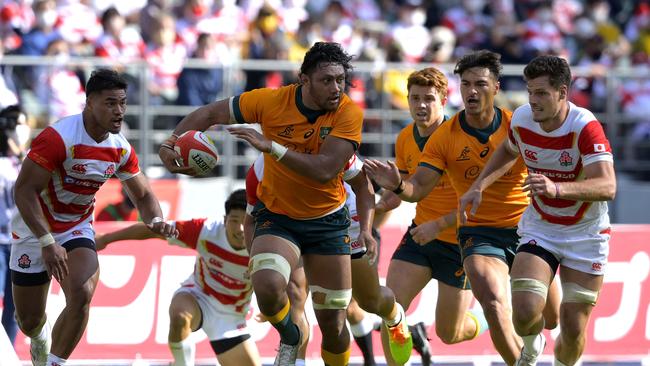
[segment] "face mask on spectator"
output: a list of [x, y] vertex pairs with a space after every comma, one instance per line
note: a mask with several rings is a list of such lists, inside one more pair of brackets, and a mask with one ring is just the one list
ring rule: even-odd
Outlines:
[[609, 16], [609, 7], [606, 5], [602, 6], [599, 6], [593, 9], [592, 14], [593, 19], [598, 23], [602, 23], [607, 21]]
[[419, 26], [424, 24], [426, 20], [426, 16], [425, 12], [421, 9], [420, 10], [419, 8], [414, 10], [411, 14], [410, 19], [411, 25], [414, 25]]
[[57, 14], [55, 10], [47, 10], [43, 12], [42, 12], [37, 15], [37, 22], [39, 26], [44, 27], [50, 27], [54, 25], [56, 21], [57, 17]]

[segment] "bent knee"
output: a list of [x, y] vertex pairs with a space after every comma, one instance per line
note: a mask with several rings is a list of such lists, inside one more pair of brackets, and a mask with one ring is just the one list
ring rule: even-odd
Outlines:
[[37, 314], [31, 315], [24, 315], [20, 318], [16, 313], [16, 319], [20, 329], [24, 334], [28, 335], [32, 335], [37, 332], [44, 323], [45, 318], [44, 314], [36, 315]]
[[460, 339], [457, 329], [450, 327], [440, 327], [436, 326], [436, 334], [439, 339], [445, 344], [449, 345], [457, 343], [461, 340]]
[[170, 309], [170, 327], [173, 329], [180, 329], [190, 327], [192, 319], [191, 313], [186, 311], [175, 311], [172, 309]]

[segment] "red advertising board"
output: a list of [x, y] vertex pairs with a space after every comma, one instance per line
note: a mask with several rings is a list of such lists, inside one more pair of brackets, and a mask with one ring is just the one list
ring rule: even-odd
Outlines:
[[[174, 290], [191, 272], [194, 259], [192, 251], [170, 246], [159, 240], [117, 242], [100, 253], [100, 281], [91, 307], [88, 327], [71, 360], [129, 360], [139, 354], [143, 359], [158, 360], [171, 360], [166, 344], [168, 325], [167, 309]], [[588, 327], [585, 359], [617, 361], [647, 357], [650, 349], [650, 279], [650, 261], [647, 238], [650, 233], [650, 225], [615, 225], [611, 243], [610, 261], [603, 290]], [[436, 357], [469, 361], [476, 356], [496, 355], [487, 333], [472, 342], [449, 346], [436, 339], [431, 328], [432, 342]], [[278, 340], [276, 333], [267, 323], [259, 324], [252, 317], [258, 310], [254, 308], [248, 316], [252, 334], [263, 357], [270, 358], [274, 356]], [[431, 283], [412, 305], [408, 312], [410, 321], [423, 321], [430, 325], [434, 323], [436, 285]], [[392, 250], [401, 237], [401, 230], [396, 227], [388, 227], [382, 230], [383, 244], [380, 263], [380, 276], [385, 277]], [[56, 317], [64, 305], [64, 298], [60, 287], [53, 281], [48, 306], [48, 313], [51, 318]], [[215, 359], [204, 335], [198, 331], [194, 336], [199, 343], [197, 351], [197, 359]], [[320, 339], [318, 326], [314, 326], [308, 357], [318, 358]], [[21, 335], [17, 342], [17, 351], [22, 360], [29, 360], [29, 350], [25, 339]], [[124, 223], [97, 223], [96, 228], [99, 233], [109, 231]], [[554, 333], [547, 335], [549, 341], [545, 354], [552, 354]], [[375, 334], [375, 353], [382, 356], [379, 335]], [[361, 353], [353, 346], [353, 358]], [[315, 323], [314, 316], [310, 315], [311, 323]]]

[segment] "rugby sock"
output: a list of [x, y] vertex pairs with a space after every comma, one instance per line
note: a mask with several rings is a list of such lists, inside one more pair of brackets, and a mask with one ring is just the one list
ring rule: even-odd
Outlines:
[[560, 361], [555, 358], [554, 361], [553, 366], [569, 366], [567, 365], [566, 365]]
[[296, 359], [295, 364], [295, 366], [306, 366], [306, 363], [304, 359]]
[[172, 354], [175, 362], [172, 364], [175, 366], [185, 366], [194, 365], [195, 357], [195, 345], [193, 341], [189, 341], [189, 337], [179, 342], [169, 342], [169, 347]]
[[386, 325], [390, 327], [393, 327], [397, 325], [402, 321], [404, 312], [402, 307], [399, 303], [395, 302], [394, 305], [393, 312], [395, 312], [395, 316], [391, 318], [385, 320]]
[[67, 360], [59, 357], [52, 354], [49, 354], [47, 359], [46, 366], [63, 366], [65, 365]]
[[477, 338], [479, 336], [489, 329], [489, 326], [486, 319], [483, 311], [481, 310], [470, 309], [466, 313], [467, 316], [474, 321], [476, 326], [476, 330], [474, 335], [471, 339]]
[[371, 332], [374, 328], [374, 322], [372, 317], [370, 314], [366, 313], [362, 320], [358, 323], [354, 324], [350, 324], [350, 328], [351, 332], [354, 337], [362, 337]]
[[36, 336], [30, 338], [34, 340], [41, 342], [46, 342], [50, 331], [50, 325], [46, 318], [44, 318], [43, 323], [40, 328], [36, 335]]
[[365, 335], [360, 337], [354, 336], [355, 342], [361, 351], [364, 359], [364, 366], [375, 365], [373, 346], [372, 333], [370, 332]]
[[524, 344], [524, 348], [527, 354], [534, 355], [539, 355], [543, 351], [544, 343], [541, 333], [532, 335], [524, 336], [522, 338]]
[[290, 309], [290, 303], [288, 300], [286, 304], [277, 314], [266, 317], [273, 326], [279, 332], [282, 343], [289, 345], [295, 345], [299, 343], [300, 339], [300, 332], [296, 324], [292, 322], [289, 311]]
[[349, 348], [344, 352], [339, 354], [335, 354], [325, 350], [321, 348], [321, 356], [326, 366], [347, 366], [349, 362], [350, 354], [350, 350]]

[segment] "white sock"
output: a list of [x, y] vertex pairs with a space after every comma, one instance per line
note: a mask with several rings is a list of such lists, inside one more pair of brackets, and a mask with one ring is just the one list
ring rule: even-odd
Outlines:
[[355, 324], [350, 324], [350, 329], [354, 337], [362, 337], [373, 331], [374, 327], [374, 322], [370, 314], [366, 313], [363, 319], [359, 323]]
[[195, 346], [194, 342], [190, 341], [189, 337], [179, 342], [169, 342], [169, 347], [172, 354], [175, 362], [172, 364], [175, 366], [193, 366], [195, 359]]
[[560, 361], [555, 358], [554, 361], [553, 366], [569, 366], [567, 365], [566, 365]]
[[30, 339], [35, 340], [38, 342], [46, 342], [50, 331], [50, 325], [48, 321], [46, 320], [40, 330], [37, 336], [36, 336]]
[[306, 364], [305, 360], [303, 359], [296, 359], [295, 364], [295, 366], [305, 366]]
[[46, 364], [46, 366], [63, 366], [65, 365], [67, 360], [65, 359], [63, 359], [50, 353], [48, 356]]
[[402, 321], [404, 316], [403, 317], [404, 312], [402, 307], [399, 303], [395, 302], [395, 306], [398, 310], [396, 315], [395, 318], [386, 320], [385, 321], [388, 327], [393, 327], [397, 325]]
[[539, 355], [543, 350], [544, 342], [541, 333], [537, 334], [524, 336], [522, 338], [524, 344], [524, 348], [527, 354], [534, 355]]

